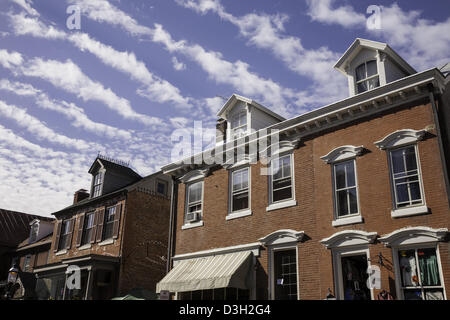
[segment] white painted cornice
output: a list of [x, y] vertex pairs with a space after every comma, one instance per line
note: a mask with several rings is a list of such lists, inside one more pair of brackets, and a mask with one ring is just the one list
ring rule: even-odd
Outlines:
[[407, 227], [400, 229], [394, 231], [390, 233], [379, 238], [379, 241], [385, 244], [386, 247], [394, 246], [423, 243], [443, 241], [449, 233], [448, 229], [446, 228], [433, 229], [433, 228], [422, 226], [415, 227]]
[[362, 146], [358, 146], [358, 147], [350, 145], [344, 145], [346, 146], [341, 146], [334, 149], [328, 153], [328, 154], [321, 157], [322, 160], [329, 164], [332, 163], [353, 158], [362, 154], [364, 147]]
[[398, 130], [389, 134], [382, 139], [374, 143], [376, 146], [382, 150], [386, 149], [405, 145], [415, 143], [423, 139], [426, 132], [425, 130], [401, 129], [403, 130]]
[[377, 236], [377, 232], [369, 232], [358, 230], [345, 230], [338, 232], [327, 238], [321, 240], [320, 242], [327, 248], [333, 248], [349, 246], [370, 244], [374, 242]]

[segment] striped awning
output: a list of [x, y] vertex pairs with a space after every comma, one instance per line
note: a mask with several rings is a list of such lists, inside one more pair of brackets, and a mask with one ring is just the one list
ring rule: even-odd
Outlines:
[[248, 289], [247, 279], [252, 261], [252, 251], [243, 251], [238, 252], [197, 258], [183, 260], [179, 261], [171, 271], [157, 284], [156, 290], [158, 294], [162, 290], [166, 290], [172, 292], [180, 292], [202, 290], [229, 287], [244, 289]]

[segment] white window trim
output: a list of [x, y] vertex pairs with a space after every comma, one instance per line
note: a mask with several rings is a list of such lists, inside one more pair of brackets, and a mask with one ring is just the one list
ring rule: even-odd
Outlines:
[[[241, 111], [232, 116], [230, 123], [230, 132], [231, 138], [232, 140], [242, 137], [240, 136], [235, 136], [237, 135], [235, 132], [240, 129], [244, 129], [240, 132], [243, 133], [243, 136], [247, 135], [249, 130], [248, 129], [248, 120], [249, 122], [247, 111], [245, 110], [246, 111]], [[245, 125], [240, 125], [240, 121], [239, 119], [239, 124], [238, 126], [233, 128], [232, 125], [235, 118], [241, 119], [239, 118], [243, 116], [244, 117], [246, 122]]]
[[109, 238], [102, 241], [103, 242], [98, 243], [99, 246], [103, 246], [107, 245], [112, 244], [114, 243], [114, 239], [113, 238]]
[[[241, 166], [229, 171], [229, 188], [228, 192], [229, 196], [228, 214], [225, 220], [228, 220], [247, 216], [252, 215], [251, 204], [251, 167], [249, 166], [243, 167]], [[248, 174], [248, 186], [247, 190], [248, 194], [248, 208], [236, 211], [232, 211], [233, 203], [233, 173], [243, 170], [247, 170]]]
[[[183, 218], [183, 223], [182, 230], [198, 227], [203, 226], [203, 222], [204, 202], [204, 180], [198, 180], [197, 178], [197, 180], [190, 182], [186, 185], [185, 208]], [[186, 221], [187, 211], [188, 213], [189, 190], [189, 186], [199, 182], [202, 186], [201, 198], [201, 202], [200, 220], [194, 222], [190, 222]]]
[[[419, 243], [401, 246], [396, 246], [392, 248], [392, 253], [394, 258], [395, 282], [397, 296], [399, 300], [404, 300], [403, 288], [401, 281], [401, 272], [398, 257], [398, 251], [405, 250], [414, 250], [431, 248], [435, 248], [436, 252], [436, 257], [438, 262], [438, 266], [441, 284], [442, 285], [438, 288], [442, 287], [443, 291], [444, 300], [447, 300], [445, 285], [440, 254], [439, 245], [436, 241], [435, 243]], [[421, 289], [423, 287], [417, 287], [417, 289]]]
[[269, 166], [270, 173], [268, 177], [269, 185], [269, 204], [267, 208], [266, 206], [266, 211], [271, 211], [279, 209], [293, 206], [297, 205], [295, 187], [295, 177], [294, 160], [294, 156], [293, 152], [288, 152], [284, 153], [281, 153], [277, 155], [276, 159], [283, 158], [281, 157], [290, 156], [291, 185], [291, 189], [292, 197], [288, 199], [284, 199], [279, 201], [273, 202], [273, 194], [272, 171], [272, 161], [270, 162]]
[[[367, 81], [375, 78], [378, 77], [379, 85], [377, 88], [381, 86], [380, 74], [379, 69], [378, 59], [374, 58], [376, 59], [371, 58], [371, 59], [365, 61], [356, 66], [353, 71], [354, 73], [354, 83], [355, 89], [354, 89], [356, 94], [360, 94], [374, 89], [368, 89], [362, 92], [358, 92], [358, 84], [360, 83], [367, 82]], [[367, 76], [367, 63], [373, 61], [374, 61], [376, 65], [377, 69], [377, 73], [371, 76]], [[366, 78], [358, 80], [357, 79], [357, 74], [356, 69], [362, 65], [364, 64], [365, 66], [365, 74]]]
[[295, 249], [296, 255], [296, 260], [297, 282], [297, 300], [300, 300], [299, 272], [299, 260], [298, 247], [297, 242], [293, 242], [289, 244], [273, 245], [268, 245], [268, 276], [269, 300], [275, 300], [275, 288], [274, 284], [275, 276], [275, 270], [274, 253], [277, 251], [282, 251], [291, 250]]

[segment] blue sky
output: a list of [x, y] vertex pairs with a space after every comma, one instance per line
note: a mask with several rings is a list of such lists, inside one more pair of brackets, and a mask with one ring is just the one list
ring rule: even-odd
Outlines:
[[[128, 162], [141, 175], [152, 173], [171, 161], [171, 153], [178, 139], [170, 139], [177, 129], [193, 130], [193, 120], [202, 121], [204, 128], [214, 128], [215, 114], [224, 102], [222, 98], [237, 93], [255, 100], [288, 118], [322, 106], [347, 96], [346, 79], [332, 67], [356, 37], [386, 42], [420, 72], [450, 62], [450, 2], [446, 0], [422, 1], [401, 1], [287, 0], [248, 0], [244, 1], [208, 0], [108, 0], [3, 0], [0, 6], [0, 208], [46, 215], [72, 203], [73, 191], [90, 186], [90, 178], [87, 171], [98, 152]], [[367, 7], [373, 3], [381, 7], [381, 30], [366, 30]], [[75, 4], [81, 11], [81, 27], [78, 31], [66, 28], [67, 8]]]

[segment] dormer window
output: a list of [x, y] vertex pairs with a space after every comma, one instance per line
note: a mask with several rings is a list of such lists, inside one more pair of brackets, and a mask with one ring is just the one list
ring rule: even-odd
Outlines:
[[377, 68], [377, 64], [376, 60], [371, 60], [365, 62], [358, 66], [355, 70], [356, 83], [357, 89], [357, 93], [361, 93], [375, 88], [380, 86], [380, 83]]
[[36, 241], [38, 233], [39, 225], [39, 224], [40, 223], [36, 222], [31, 225], [30, 236], [29, 243], [32, 243]]
[[104, 176], [103, 172], [99, 172], [94, 176], [93, 193], [93, 197], [96, 197], [101, 195], [102, 193], [103, 180]]
[[241, 112], [236, 115], [232, 117], [231, 125], [232, 135], [233, 138], [237, 138], [241, 137], [245, 135], [247, 131], [247, 113], [245, 112]]

